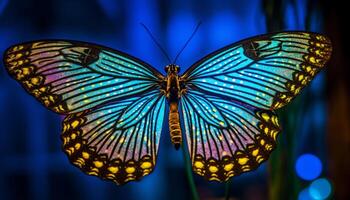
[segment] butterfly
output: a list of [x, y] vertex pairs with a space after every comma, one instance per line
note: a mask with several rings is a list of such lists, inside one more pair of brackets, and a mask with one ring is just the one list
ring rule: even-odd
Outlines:
[[172, 142], [177, 149], [182, 143], [182, 130], [186, 138], [193, 171], [208, 180], [223, 182], [234, 176], [256, 169], [262, 162], [266, 161], [276, 145], [276, 139], [281, 129], [275, 110], [287, 105], [315, 76], [330, 58], [332, 48], [330, 40], [324, 35], [306, 32], [282, 32], [253, 37], [231, 44], [208, 55], [197, 62], [181, 75], [179, 66], [173, 63], [165, 67], [166, 76], [162, 74], [150, 65], [125, 53], [105, 47], [84, 42], [61, 40], [42, 40], [15, 45], [6, 50], [4, 57], [4, 63], [9, 74], [46, 107], [55, 112], [64, 115], [61, 138], [63, 142], [63, 150], [67, 155], [71, 163], [87, 174], [95, 176], [121, 184], [140, 179], [152, 172], [155, 166], [159, 143], [163, 125], [167, 113], [170, 134]]

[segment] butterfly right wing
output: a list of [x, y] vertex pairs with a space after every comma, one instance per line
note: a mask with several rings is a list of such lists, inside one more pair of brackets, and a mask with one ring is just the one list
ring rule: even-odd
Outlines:
[[78, 112], [92, 108], [98, 105], [112, 101], [117, 101], [137, 95], [154, 88], [159, 87], [159, 81], [163, 79], [163, 76], [149, 65], [133, 57], [122, 52], [98, 45], [75, 41], [52, 40], [46, 41], [31, 42], [12, 46], [4, 53], [4, 62], [7, 70], [12, 77], [22, 84], [25, 89], [39, 100], [44, 105], [48, 108], [60, 114], [66, 114]]
[[89, 110], [68, 115], [63, 122], [63, 132], [61, 136], [63, 143], [63, 148], [72, 164], [73, 164], [89, 175], [97, 176], [103, 179], [111, 180], [117, 184], [124, 184], [130, 181], [138, 180], [152, 172], [155, 165], [161, 131], [165, 114], [165, 105], [166, 101], [165, 96], [158, 91], [151, 91], [139, 96], [108, 104]]
[[227, 46], [203, 58], [187, 70], [181, 78], [186, 86], [187, 93], [184, 94], [181, 100], [186, 131], [188, 146], [191, 156], [193, 168], [196, 173], [210, 180], [225, 181], [230, 177], [254, 169], [269, 156], [276, 143], [276, 137], [280, 130], [277, 117], [273, 110], [282, 107], [291, 101], [311, 80], [330, 58], [332, 48], [330, 40], [321, 34], [298, 32], [283, 32], [264, 35], [247, 39]]

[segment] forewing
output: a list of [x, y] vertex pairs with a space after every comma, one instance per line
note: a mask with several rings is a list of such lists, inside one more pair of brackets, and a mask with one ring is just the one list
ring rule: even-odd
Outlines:
[[87, 174], [97, 176], [103, 179], [110, 180], [118, 184], [123, 184], [130, 181], [137, 180], [152, 172], [156, 162], [156, 158], [165, 112], [165, 96], [156, 91], [146, 93], [139, 97], [135, 97], [109, 104], [90, 110], [68, 115], [63, 122], [63, 132], [61, 136], [63, 143], [63, 148], [71, 162]]
[[22, 84], [25, 89], [47, 107], [52, 110], [59, 113], [64, 114], [79, 112], [111, 101], [117, 101], [135, 96], [159, 85], [159, 80], [163, 79], [162, 75], [149, 65], [124, 53], [104, 47], [92, 44], [72, 41], [40, 41], [15, 45], [9, 48], [4, 55], [4, 62], [10, 75]]
[[222, 181], [227, 181], [230, 177], [238, 175], [242, 173], [256, 169], [262, 162], [266, 160], [276, 144], [276, 138], [280, 128], [276, 114], [272, 111], [258, 109], [248, 105], [232, 100], [227, 100], [200, 92], [193, 90], [189, 90], [181, 99], [181, 103], [185, 129], [185, 134], [187, 138], [187, 144], [192, 162], [194, 172], [204, 177], [209, 180]]
[[311, 80], [330, 58], [332, 49], [330, 40], [322, 35], [313, 33], [297, 32], [283, 32], [279, 33], [259, 36], [230, 45], [207, 56], [195, 64], [186, 71], [182, 77], [188, 89], [197, 89], [209, 94], [215, 95], [239, 101], [246, 104], [259, 108], [266, 109], [276, 109], [285, 105], [300, 92], [303, 87], [308, 84]]

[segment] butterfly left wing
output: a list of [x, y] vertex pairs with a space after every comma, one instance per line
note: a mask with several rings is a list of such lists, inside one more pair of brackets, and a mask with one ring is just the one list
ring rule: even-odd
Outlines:
[[77, 113], [70, 114], [63, 120], [63, 132], [61, 136], [63, 143], [63, 149], [72, 163], [84, 172], [90, 175], [96, 176], [103, 179], [110, 180], [118, 184], [124, 184], [130, 181], [138, 180], [152, 172], [155, 166], [160, 136], [162, 129], [165, 112], [165, 96], [158, 91], [150, 91], [142, 95], [111, 103], [92, 109]]
[[58, 113], [67, 115], [63, 122], [63, 132], [61, 136], [63, 143], [63, 148], [71, 162], [87, 174], [110, 180], [118, 184], [123, 184], [129, 181], [138, 180], [152, 171], [155, 165], [162, 125], [164, 119], [165, 97], [160, 92], [160, 83], [164, 77], [149, 65], [125, 53], [97, 45], [74, 41], [51, 40], [45, 41], [31, 42], [12, 46], [4, 53], [4, 62], [9, 73], [16, 80], [21, 83], [23, 87], [46, 107]]
[[276, 144], [276, 138], [280, 128], [275, 112], [260, 109], [232, 100], [228, 100], [224, 99], [194, 90], [188, 90], [188, 92], [182, 96], [181, 101], [186, 137], [187, 135], [187, 143], [191, 159], [194, 172], [204, 177], [209, 180], [222, 181], [227, 181], [230, 177], [238, 175], [242, 173], [256, 169], [262, 162], [266, 160]]
[[83, 111], [108, 102], [120, 100], [144, 93], [146, 91], [159, 88], [159, 82], [163, 79], [162, 75], [148, 64], [138, 59], [119, 51], [98, 45], [83, 42], [62, 40], [49, 40], [43, 41], [31, 42], [15, 45], [6, 50], [4, 54], [4, 62], [7, 70], [12, 77], [22, 84], [23, 87], [46, 107], [60, 114], [68, 114]]
[[189, 89], [197, 89], [209, 94], [216, 95], [226, 98], [233, 99], [253, 106], [259, 108], [272, 110], [282, 107], [292, 100], [312, 79], [322, 68], [329, 59], [331, 54], [332, 49], [330, 40], [325, 36], [316, 33], [296, 32], [280, 32], [282, 33], [269, 34], [255, 37], [241, 41], [223, 48], [205, 57], [189, 68], [181, 78]]

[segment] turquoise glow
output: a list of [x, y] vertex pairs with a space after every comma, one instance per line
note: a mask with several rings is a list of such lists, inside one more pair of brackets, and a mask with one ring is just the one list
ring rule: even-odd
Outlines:
[[310, 195], [309, 190], [309, 188], [305, 188], [307, 189], [304, 189], [300, 192], [298, 196], [298, 200], [316, 200]]
[[326, 179], [325, 178], [321, 178], [312, 182], [309, 189], [309, 192], [312, 197], [317, 200], [322, 200], [328, 198], [330, 195], [332, 190], [330, 182]]

